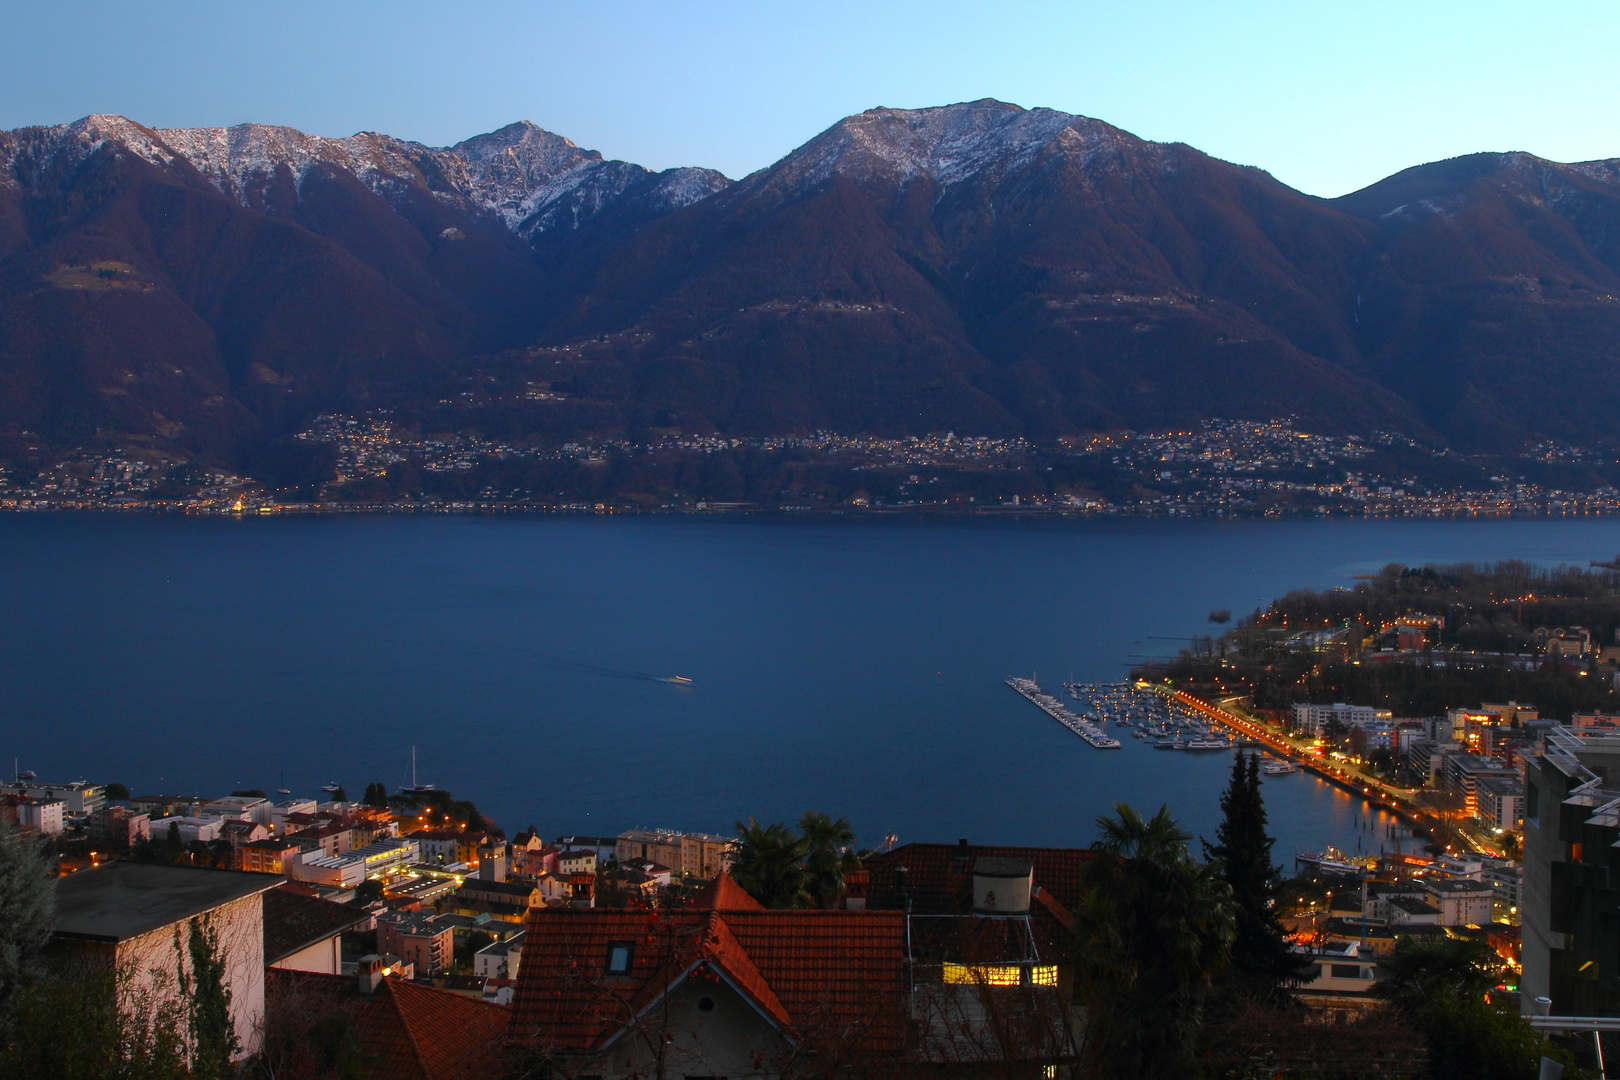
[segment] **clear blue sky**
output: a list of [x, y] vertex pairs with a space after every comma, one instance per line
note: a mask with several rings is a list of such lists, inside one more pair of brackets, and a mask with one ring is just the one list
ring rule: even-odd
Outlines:
[[32, 3], [4, 0], [0, 66], [0, 127], [65, 122], [93, 112], [121, 113], [153, 127], [275, 122], [328, 136], [372, 129], [440, 146], [524, 118], [591, 148], [655, 168], [696, 163], [736, 177], [768, 164], [844, 115], [878, 105], [920, 107], [989, 96], [1098, 117], [1147, 138], [1186, 142], [1223, 158], [1263, 168], [1314, 195], [1340, 195], [1409, 165], [1480, 150], [1524, 150], [1560, 161], [1620, 156], [1620, 2], [1584, 0], [1551, 4], [1472, 2], [1080, 2], [715, 2], [322, 0]]

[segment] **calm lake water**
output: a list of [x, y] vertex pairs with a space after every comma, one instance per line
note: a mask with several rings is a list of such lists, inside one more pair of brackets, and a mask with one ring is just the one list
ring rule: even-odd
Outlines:
[[[1173, 651], [1217, 607], [1245, 613], [1291, 587], [1344, 585], [1384, 564], [1515, 558], [1581, 564], [1620, 552], [1620, 521], [941, 523], [407, 516], [244, 519], [2, 515], [0, 531], [0, 756], [49, 778], [118, 780], [139, 791], [217, 794], [244, 786], [309, 793], [335, 779], [356, 796], [370, 780], [401, 784], [416, 745], [420, 778], [470, 798], [510, 831], [535, 823], [547, 834], [615, 832], [635, 824], [725, 832], [737, 818], [792, 819], [808, 807], [849, 816], [864, 844], [891, 830], [906, 839], [1083, 846], [1095, 837], [1094, 818], [1122, 800], [1148, 811], [1165, 802], [1193, 832], [1212, 836], [1229, 758], [1158, 752], [1131, 738], [1121, 751], [1095, 751], [1003, 686], [1004, 675], [1035, 673], [1052, 690], [1061, 679], [1117, 680], [1137, 655]], [[1376, 849], [1384, 832], [1352, 797], [1303, 774], [1265, 781], [1279, 861], [1325, 844]], [[690, 687], [655, 681], [675, 674], [692, 678]]]

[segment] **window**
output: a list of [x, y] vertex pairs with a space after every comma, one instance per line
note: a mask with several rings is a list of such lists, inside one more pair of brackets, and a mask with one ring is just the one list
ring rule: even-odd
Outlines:
[[1539, 825], [1539, 787], [1532, 783], [1527, 783], [1525, 787], [1525, 794], [1524, 811], [1526, 819]]
[[1058, 985], [1058, 970], [1056, 966], [1044, 965], [989, 965], [972, 967], [958, 964], [946, 963], [943, 969], [943, 982], [956, 985], [979, 984], [990, 986], [1033, 986], [1053, 987]]
[[1345, 979], [1360, 979], [1364, 978], [1360, 967], [1352, 964], [1332, 964], [1331, 969], [1331, 977]]
[[606, 970], [608, 974], [628, 974], [632, 967], [634, 944], [626, 942], [609, 943], [607, 955]]

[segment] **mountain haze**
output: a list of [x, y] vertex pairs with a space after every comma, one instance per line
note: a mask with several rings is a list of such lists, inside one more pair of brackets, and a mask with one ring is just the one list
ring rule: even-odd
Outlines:
[[986, 100], [927, 110], [876, 109], [844, 119], [770, 167], [734, 183], [703, 168], [653, 172], [591, 152], [527, 123], [437, 149], [372, 133], [328, 140], [273, 126], [157, 131], [116, 116], [0, 133], [0, 436], [59, 444], [143, 440], [224, 462], [241, 460], [323, 411], [397, 407], [431, 428], [497, 429], [502, 438], [637, 437], [653, 429], [750, 435], [818, 430], [897, 435], [947, 430], [1051, 440], [1097, 430], [1176, 426], [1207, 418], [1298, 416], [1302, 427], [1333, 431], [1396, 430], [1466, 448], [1511, 448], [1548, 438], [1596, 446], [1620, 434], [1620, 161], [1556, 164], [1525, 154], [1485, 154], [1417, 167], [1338, 200], [1322, 200], [1184, 145], [1148, 142], [1094, 119]]

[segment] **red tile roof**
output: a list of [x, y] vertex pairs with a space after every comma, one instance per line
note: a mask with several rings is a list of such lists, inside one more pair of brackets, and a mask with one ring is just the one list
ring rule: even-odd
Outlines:
[[394, 978], [385, 978], [371, 996], [361, 996], [354, 977], [273, 970], [267, 973], [267, 1003], [273, 1014], [279, 1003], [289, 1007], [294, 1019], [316, 1021], [336, 1010], [349, 1012], [367, 1062], [365, 1075], [373, 1080], [487, 1080], [507, 1074], [507, 1062], [501, 1041], [510, 1021], [510, 1008]]
[[931, 914], [970, 913], [972, 901], [972, 867], [979, 857], [1021, 857], [1033, 860], [1033, 884], [1049, 894], [1064, 908], [1073, 911], [1082, 903], [1082, 868], [1096, 856], [1088, 849], [1045, 848], [978, 845], [911, 843], [865, 859], [864, 865], [871, 875], [867, 891], [867, 907], [873, 909], [897, 909], [895, 869], [904, 866], [914, 912]]
[[384, 979], [376, 992], [372, 1006], [359, 1014], [357, 1022], [363, 1049], [381, 1059], [371, 1070], [369, 1075], [390, 1080], [419, 1077], [423, 1080], [483, 1080], [504, 1074], [504, 1059], [499, 1043], [510, 1021], [510, 1009], [397, 979]]
[[693, 907], [702, 910], [735, 911], [761, 911], [766, 909], [726, 873], [722, 873], [697, 894], [693, 901]]
[[[533, 1049], [586, 1051], [602, 1048], [628, 1027], [632, 1019], [678, 981], [703, 969], [730, 982], [788, 1037], [813, 1043], [835, 1030], [847, 1043], [850, 1030], [862, 1045], [877, 1050], [898, 1050], [904, 1045], [904, 917], [897, 912], [809, 912], [770, 911], [757, 909], [537, 909], [530, 914], [513, 1010], [512, 1039]], [[632, 946], [630, 971], [621, 976], [605, 971], [610, 945]]]

